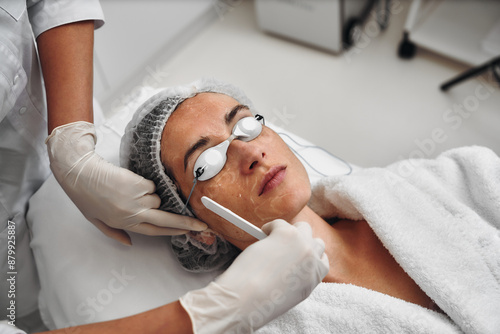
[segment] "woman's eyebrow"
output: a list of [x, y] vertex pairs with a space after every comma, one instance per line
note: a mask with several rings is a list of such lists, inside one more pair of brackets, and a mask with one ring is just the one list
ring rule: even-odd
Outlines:
[[209, 142], [209, 138], [204, 136], [205, 137], [200, 138], [195, 144], [188, 149], [184, 157], [184, 171], [186, 170], [188, 161], [192, 154], [198, 150], [199, 149], [206, 146]]
[[244, 109], [249, 109], [248, 106], [239, 104], [232, 108], [232, 110], [225, 115], [225, 121], [226, 125], [230, 125], [230, 123], [231, 123], [238, 112]]

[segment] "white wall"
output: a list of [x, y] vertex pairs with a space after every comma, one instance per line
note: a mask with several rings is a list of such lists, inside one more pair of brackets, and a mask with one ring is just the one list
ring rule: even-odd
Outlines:
[[161, 81], [166, 74], [156, 69], [154, 64], [160, 64], [167, 60], [194, 36], [217, 17], [215, 0], [144, 0], [138, 1], [126, 0], [100, 0], [105, 16], [106, 24], [95, 33], [95, 75], [94, 94], [101, 104], [105, 114], [110, 114], [111, 110], [121, 96], [141, 83], [148, 74], [150, 80]]

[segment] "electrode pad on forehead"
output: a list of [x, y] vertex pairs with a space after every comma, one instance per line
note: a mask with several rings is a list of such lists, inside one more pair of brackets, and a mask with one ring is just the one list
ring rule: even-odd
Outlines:
[[233, 128], [231, 136], [226, 140], [221, 143], [202, 152], [196, 161], [194, 166], [193, 173], [195, 178], [201, 181], [209, 180], [219, 173], [223, 168], [227, 159], [227, 151], [230, 144], [234, 139], [241, 140], [247, 142], [256, 138], [262, 131], [262, 125], [257, 119], [264, 119], [259, 114], [254, 117], [245, 117], [238, 121]]

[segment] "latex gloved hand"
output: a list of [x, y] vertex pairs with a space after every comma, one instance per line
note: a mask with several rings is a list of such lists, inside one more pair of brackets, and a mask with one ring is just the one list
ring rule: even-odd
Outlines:
[[192, 218], [157, 210], [160, 204], [160, 198], [154, 193], [155, 189], [154, 183], [128, 170], [114, 165], [106, 161], [95, 153], [96, 133], [93, 123], [83, 122], [74, 122], [55, 128], [46, 141], [52, 172], [66, 193], [76, 205], [86, 218], [105, 234], [125, 244], [130, 244], [130, 237], [123, 230], [149, 235], [170, 235], [183, 234], [190, 230], [200, 231], [206, 229], [206, 224]]
[[26, 332], [21, 330], [14, 326], [9, 325], [4, 323], [0, 324], [0, 333], [3, 334], [27, 334]]
[[276, 220], [263, 226], [262, 230], [269, 236], [251, 245], [240, 254], [229, 268], [213, 282], [203, 289], [191, 291], [180, 298], [180, 302], [191, 318], [194, 333], [250, 333], [282, 314], [306, 298], [328, 273], [330, 264], [324, 251], [325, 245], [321, 239], [313, 239], [310, 224], [302, 222], [291, 225], [283, 220]]

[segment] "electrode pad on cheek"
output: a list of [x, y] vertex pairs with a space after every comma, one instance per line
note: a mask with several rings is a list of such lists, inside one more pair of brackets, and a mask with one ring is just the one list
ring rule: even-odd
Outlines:
[[247, 142], [252, 140], [259, 136], [262, 131], [262, 124], [255, 118], [263, 119], [261, 115], [256, 115], [256, 118], [253, 117], [245, 117], [238, 121], [233, 128], [231, 136], [228, 139], [217, 145], [204, 151], [198, 158], [195, 163], [193, 172], [195, 179], [202, 181], [209, 180], [219, 173], [225, 165], [227, 158], [227, 151], [232, 140], [237, 139]]

